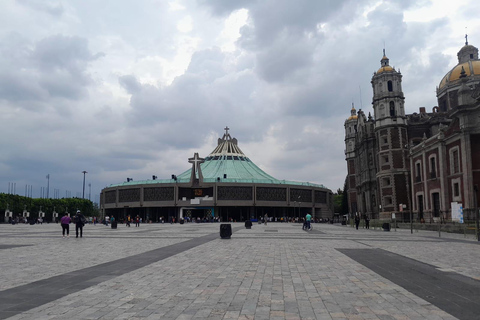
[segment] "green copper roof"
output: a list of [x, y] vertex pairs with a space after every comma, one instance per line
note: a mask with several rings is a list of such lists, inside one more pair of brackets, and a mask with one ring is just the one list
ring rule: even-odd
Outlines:
[[[238, 146], [235, 138], [232, 139], [226, 128], [227, 131], [221, 139], [218, 139], [218, 145], [200, 165], [200, 166], [204, 181], [207, 179], [215, 179], [219, 178], [223, 179], [226, 175], [227, 179], [256, 180], [278, 180], [266, 173], [253, 163], [241, 150]], [[189, 169], [178, 176], [179, 179], [190, 178], [192, 169]]]
[[201, 171], [204, 182], [214, 182], [218, 181], [225, 182], [252, 183], [279, 184], [299, 185], [308, 186], [325, 187], [321, 185], [305, 182], [298, 182], [279, 180], [266, 173], [252, 162], [241, 150], [238, 146], [237, 139], [231, 137], [226, 127], [226, 132], [221, 139], [219, 137], [217, 147], [204, 159], [198, 158], [198, 154], [195, 154], [194, 158], [190, 158], [189, 162], [194, 164], [191, 168], [177, 176], [177, 180], [170, 179], [160, 180], [134, 181], [122, 183], [116, 186], [121, 186], [150, 183], [180, 183], [189, 183], [193, 169], [199, 164], [200, 170], [196, 170], [196, 176], [198, 179], [198, 171]]

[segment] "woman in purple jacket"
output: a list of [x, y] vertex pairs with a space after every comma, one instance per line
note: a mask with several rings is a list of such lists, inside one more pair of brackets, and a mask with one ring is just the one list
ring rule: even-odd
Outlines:
[[61, 223], [63, 236], [65, 239], [65, 230], [67, 234], [67, 237], [69, 237], [69, 225], [71, 221], [70, 216], [69, 218], [68, 213], [65, 213], [63, 217], [62, 217], [60, 221]]

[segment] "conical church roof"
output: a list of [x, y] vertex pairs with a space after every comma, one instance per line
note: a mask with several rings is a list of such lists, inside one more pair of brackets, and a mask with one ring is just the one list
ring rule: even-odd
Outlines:
[[[232, 138], [228, 132], [229, 128], [226, 127], [224, 136], [219, 139], [217, 147], [204, 159], [199, 158], [197, 153], [194, 158], [190, 158], [189, 163], [199, 163], [204, 183], [224, 182], [241, 183], [248, 183], [294, 185], [322, 187], [325, 186], [308, 182], [302, 182], [279, 180], [269, 175], [252, 162], [243, 152], [238, 146], [238, 142], [236, 138]], [[181, 183], [186, 183], [190, 182], [192, 175], [192, 167], [177, 176], [173, 175], [171, 179], [136, 180], [137, 181], [130, 180], [117, 185], [113, 184], [109, 187], [143, 184], [158, 184]], [[198, 178], [198, 172], [194, 175]]]
[[[230, 129], [227, 127], [223, 137], [218, 139], [218, 146], [204, 159], [205, 161], [200, 165], [204, 181], [211, 181], [221, 178], [221, 180], [236, 181], [243, 180], [268, 183], [280, 183], [280, 181], [266, 173], [253, 163], [243, 152], [238, 146], [238, 142], [236, 138], [232, 138], [228, 131]], [[191, 177], [191, 168], [178, 176], [179, 181]]]

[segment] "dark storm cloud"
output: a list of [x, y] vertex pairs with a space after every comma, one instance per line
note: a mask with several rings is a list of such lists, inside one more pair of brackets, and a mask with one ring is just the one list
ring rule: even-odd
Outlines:
[[295, 36], [289, 35], [287, 40], [280, 35], [272, 45], [265, 50], [258, 53], [257, 60], [258, 72], [264, 80], [271, 82], [281, 81], [287, 77], [294, 76], [294, 73], [312, 65], [312, 56], [315, 43], [311, 42], [298, 40]]
[[233, 11], [236, 10], [250, 7], [251, 4], [258, 2], [258, 0], [245, 0], [241, 1], [233, 0], [196, 0], [200, 4], [209, 7], [214, 14], [223, 16], [228, 15]]
[[141, 90], [142, 86], [141, 85], [133, 75], [127, 75], [119, 77], [119, 82], [122, 87], [126, 89], [128, 93], [133, 94], [137, 93]]
[[87, 94], [85, 88], [92, 83], [91, 76], [85, 71], [90, 63], [104, 54], [90, 54], [87, 40], [80, 37], [72, 37], [57, 35], [45, 38], [32, 45], [20, 37], [11, 34], [4, 38], [1, 48], [2, 53], [5, 53], [0, 72], [0, 98], [9, 101], [45, 101], [49, 98], [54, 98], [58, 97], [76, 100], [80, 99]]
[[[404, 11], [419, 6], [424, 10], [428, 1], [355, 1], [219, 0], [181, 1], [174, 4], [161, 1], [100, 1], [21, 0], [2, 2], [0, 40], [0, 102], [3, 114], [0, 162], [1, 171], [15, 170], [15, 175], [2, 175], [2, 180], [23, 182], [33, 176], [36, 185], [45, 185], [45, 175], [52, 172], [52, 181], [64, 181], [66, 190], [81, 190], [82, 170], [88, 170], [87, 177], [102, 187], [132, 177], [138, 180], [155, 174], [163, 178], [190, 168], [186, 160], [195, 151], [204, 156], [213, 149], [225, 126], [229, 126], [233, 136], [239, 139], [239, 145], [255, 163], [277, 178], [322, 183], [331, 188], [343, 187], [345, 174], [343, 125], [350, 112], [352, 102], [367, 113], [371, 111], [372, 88], [370, 82], [373, 72], [379, 69], [384, 41], [391, 64], [402, 71], [407, 110], [418, 111], [419, 106], [433, 106], [436, 102], [434, 89], [444, 74], [455, 65], [455, 56], [445, 51], [461, 45], [448, 37], [455, 22], [448, 18], [425, 22], [406, 21]], [[235, 32], [249, 12], [234, 49]], [[478, 4], [468, 4], [472, 16]]]
[[248, 7], [255, 30], [255, 41], [259, 47], [272, 42], [287, 28], [290, 33], [295, 34], [300, 37], [304, 37], [307, 32], [314, 31], [319, 24], [328, 20], [331, 15], [349, 1], [334, 0], [330, 1], [311, 1], [307, 0], [291, 1], [286, 0], [278, 1], [271, 0], [269, 1], [259, 1], [253, 6]]
[[89, 62], [103, 56], [102, 53], [94, 55], [91, 54], [88, 48], [88, 43], [87, 39], [75, 36], [70, 36], [56, 35], [41, 40], [36, 45], [32, 54], [34, 61], [36, 61], [39, 68], [49, 72], [60, 70], [65, 70], [74, 76], [82, 76]]

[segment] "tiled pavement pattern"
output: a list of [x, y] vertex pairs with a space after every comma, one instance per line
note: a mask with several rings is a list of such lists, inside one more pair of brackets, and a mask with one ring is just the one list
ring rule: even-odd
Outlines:
[[[317, 224], [312, 232], [302, 231], [299, 224], [270, 223], [266, 226], [254, 224], [251, 230], [244, 229], [239, 222], [232, 227], [237, 230], [229, 240], [214, 236], [212, 240], [126, 273], [113, 277], [29, 310], [13, 315], [10, 319], [430, 319], [457, 319], [435, 305], [397, 285], [342, 253], [343, 249], [381, 249], [428, 264], [442, 271], [455, 274], [480, 288], [480, 245], [474, 239], [461, 236], [444, 234], [438, 239], [438, 233], [425, 231], [411, 234], [409, 229], [388, 232], [361, 229], [357, 230], [345, 226]], [[52, 224], [11, 226], [3, 224], [0, 228], [0, 293], [27, 285], [35, 287], [35, 280], [51, 281], [70, 272], [88, 270], [103, 272], [102, 265], [142, 253], [171, 248], [192, 239], [202, 239], [211, 234], [219, 234], [219, 224], [190, 224], [184, 225], [156, 224], [127, 227], [120, 225], [116, 231], [101, 225], [87, 225], [84, 230], [84, 239], [62, 238], [60, 226]], [[0, 310], [6, 306], [0, 299]], [[459, 319], [471, 319], [467, 315]]]

